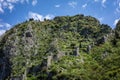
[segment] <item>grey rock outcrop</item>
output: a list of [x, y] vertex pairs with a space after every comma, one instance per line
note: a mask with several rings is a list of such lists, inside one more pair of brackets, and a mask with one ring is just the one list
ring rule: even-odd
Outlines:
[[26, 32], [25, 35], [27, 37], [32, 37], [32, 36], [31, 32]]
[[[29, 65], [30, 65], [30, 60], [29, 60], [30, 56], [32, 56], [38, 52], [33, 49], [37, 47], [36, 41], [37, 41], [36, 37], [33, 32], [32, 26], [29, 24], [26, 26], [27, 28], [22, 34], [21, 32], [22, 36], [18, 35], [17, 36], [17, 31], [19, 30], [15, 29], [14, 30], [14, 34], [9, 35], [9, 37], [6, 37], [6, 35], [3, 36], [3, 40], [1, 42], [0, 40], [0, 44], [4, 44], [3, 43], [5, 44], [1, 47], [3, 48], [0, 48], [0, 80], [3, 80], [9, 76], [10, 76], [11, 70], [11, 63], [9, 62], [12, 62], [8, 59], [13, 58], [16, 56], [19, 56], [20, 54], [24, 54], [24, 58], [25, 56], [29, 61], [29, 62], [25, 63], [26, 69], [28, 64]], [[24, 80], [23, 78], [21, 79], [19, 77], [13, 76], [12, 75], [11, 80]], [[30, 51], [33, 50], [33, 52]], [[18, 63], [13, 63], [16, 64]], [[23, 75], [22, 73], [21, 75]]]
[[79, 47], [75, 47], [74, 52], [73, 50], [73, 55], [76, 56], [80, 55], [79, 54]]
[[106, 42], [107, 42], [108, 38], [105, 36], [104, 35], [101, 39], [97, 40], [97, 45], [102, 44]]
[[93, 46], [89, 45], [87, 47], [87, 53], [89, 53], [92, 47]]
[[3, 57], [5, 58], [0, 58], [0, 80], [3, 80], [10, 75], [11, 71], [11, 65], [8, 59], [9, 58]]

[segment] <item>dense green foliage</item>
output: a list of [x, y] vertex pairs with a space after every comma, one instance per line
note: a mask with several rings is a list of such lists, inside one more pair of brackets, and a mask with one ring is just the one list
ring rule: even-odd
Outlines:
[[115, 27], [115, 31], [111, 29], [108, 25], [102, 24], [95, 18], [90, 16], [78, 15], [74, 15], [76, 16], [66, 16], [56, 17], [52, 20], [38, 21], [31, 19], [30, 20], [17, 25], [3, 35], [0, 40], [0, 57], [2, 58], [7, 56], [10, 60], [12, 69], [11, 70], [11, 75], [7, 78], [14, 77], [18, 77], [25, 76], [21, 78], [29, 80], [119, 80], [120, 78], [120, 33], [119, 35], [120, 29], [120, 20], [118, 23], [116, 29]]

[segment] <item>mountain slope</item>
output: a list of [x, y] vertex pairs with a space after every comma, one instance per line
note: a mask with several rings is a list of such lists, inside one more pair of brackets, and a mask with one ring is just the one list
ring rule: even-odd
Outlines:
[[[46, 80], [64, 80], [62, 79], [69, 80], [78, 79], [93, 80], [93, 79], [97, 80], [116, 79], [114, 78], [119, 79], [119, 66], [119, 52], [120, 48], [119, 47], [120, 45], [118, 44], [120, 40], [115, 36], [118, 34], [114, 34], [114, 32], [108, 25], [102, 24], [96, 19], [94, 17], [81, 15], [77, 15], [73, 16], [66, 16], [56, 17], [52, 20], [46, 20], [42, 22], [40, 21], [35, 21], [31, 18], [30, 20], [17, 25], [3, 35], [0, 40], [0, 71], [2, 72], [0, 75], [0, 79], [11, 79], [16, 80], [14, 79], [23, 80], [37, 80], [41, 79]], [[117, 33], [119, 29], [116, 28], [115, 32]], [[114, 43], [117, 41], [117, 44]], [[104, 74], [105, 76], [102, 75]]]

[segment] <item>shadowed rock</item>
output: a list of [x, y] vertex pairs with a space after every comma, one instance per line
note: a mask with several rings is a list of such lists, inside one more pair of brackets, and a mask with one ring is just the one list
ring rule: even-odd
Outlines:
[[97, 40], [97, 45], [102, 44], [106, 42], [107, 42], [107, 37], [105, 36], [104, 35], [101, 39]]
[[31, 32], [26, 32], [25, 36], [26, 34], [26, 37], [32, 37], [32, 36]]
[[88, 45], [87, 48], [87, 53], [89, 53], [92, 47], [90, 46], [92, 45]]
[[0, 80], [3, 80], [10, 75], [11, 71], [11, 67], [9, 66], [11, 66], [8, 59], [4, 57], [5, 58], [0, 58]]
[[74, 52], [73, 50], [73, 55], [76, 56], [80, 55], [79, 54], [79, 47], [75, 47]]

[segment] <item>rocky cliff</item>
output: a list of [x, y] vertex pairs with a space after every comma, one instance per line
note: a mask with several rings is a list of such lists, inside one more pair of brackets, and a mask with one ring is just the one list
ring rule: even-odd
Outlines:
[[118, 79], [120, 78], [119, 71], [120, 73], [120, 68], [119, 61], [120, 57], [119, 50], [120, 52], [120, 47], [119, 42], [120, 44], [119, 35], [119, 22], [115, 30], [112, 30], [108, 25], [102, 24], [95, 18], [90, 16], [86, 16], [78, 14], [79, 15], [71, 16], [66, 16], [56, 17], [52, 20], [38, 21], [31, 19], [28, 21], [22, 23], [15, 26], [0, 37], [0, 80], [33, 80], [71, 80], [75, 79], [82, 80], [82, 79], [87, 80], [101, 80]]

